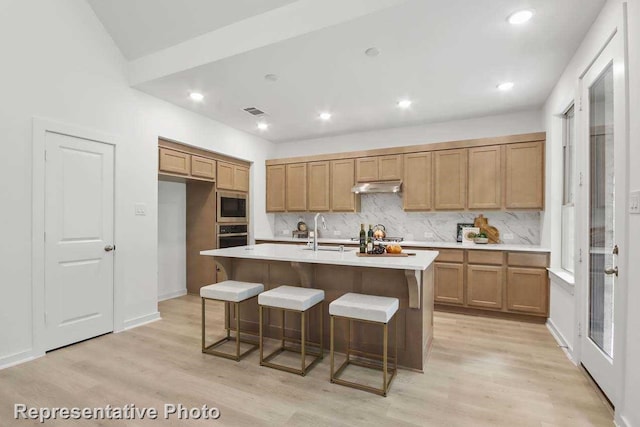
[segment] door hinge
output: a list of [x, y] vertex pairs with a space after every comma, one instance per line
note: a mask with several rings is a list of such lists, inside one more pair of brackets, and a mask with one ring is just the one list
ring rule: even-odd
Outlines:
[[578, 322], [578, 329], [577, 327], [578, 331], [578, 337], [582, 337], [582, 323], [580, 322]]
[[583, 175], [581, 171], [579, 174], [579, 186], [582, 187], [583, 185]]
[[578, 260], [581, 264], [583, 262], [582, 255], [582, 248], [580, 248], [579, 251], [579, 256]]
[[46, 232], [44, 232], [44, 240], [46, 243]]
[[582, 95], [579, 99], [579, 111], [582, 111], [583, 110], [582, 103]]
[[45, 325], [47, 324], [48, 316], [48, 314], [45, 310], [44, 315], [44, 321]]
[[47, 160], [47, 151], [45, 150], [44, 155], [44, 159], [46, 163]]

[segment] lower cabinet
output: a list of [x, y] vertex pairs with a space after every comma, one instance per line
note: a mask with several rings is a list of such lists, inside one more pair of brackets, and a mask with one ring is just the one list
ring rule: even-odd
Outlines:
[[547, 314], [548, 308], [548, 278], [546, 269], [534, 268], [512, 267], [508, 267], [507, 272], [507, 307], [509, 311], [513, 311], [538, 314]]
[[499, 310], [503, 308], [503, 295], [504, 273], [504, 268], [500, 266], [472, 265], [467, 265], [467, 305], [474, 307], [497, 309]]
[[450, 304], [464, 304], [464, 268], [462, 264], [436, 262], [434, 265], [435, 301]]

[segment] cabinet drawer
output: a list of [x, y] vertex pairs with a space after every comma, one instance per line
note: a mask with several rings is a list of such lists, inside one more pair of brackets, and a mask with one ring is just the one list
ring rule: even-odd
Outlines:
[[439, 255], [436, 259], [437, 262], [455, 262], [462, 263], [464, 259], [464, 255], [462, 250], [450, 249], [440, 249], [436, 248], [431, 250], [439, 251]]
[[544, 253], [537, 253], [515, 252], [510, 252], [508, 255], [508, 264], [511, 266], [531, 267], [548, 268], [548, 254]]
[[499, 265], [503, 264], [503, 251], [477, 250], [468, 250], [468, 264], [480, 264]]

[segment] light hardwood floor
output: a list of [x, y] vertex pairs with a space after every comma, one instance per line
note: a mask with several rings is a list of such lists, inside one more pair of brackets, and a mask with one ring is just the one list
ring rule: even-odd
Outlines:
[[[206, 405], [220, 408], [221, 418], [216, 421], [144, 421], [107, 423], [122, 426], [149, 425], [202, 426], [206, 425], [369, 426], [612, 426], [612, 415], [584, 374], [570, 363], [543, 325], [436, 312], [433, 349], [424, 374], [401, 370], [386, 398], [328, 383], [328, 356], [304, 378], [258, 365], [258, 355], [255, 351], [240, 363], [200, 353], [200, 299], [191, 295], [159, 303], [163, 320], [118, 334], [111, 334], [55, 351], [38, 360], [0, 371], [0, 426], [40, 425], [35, 422], [13, 421], [13, 402], [40, 407], [64, 406], [95, 407], [133, 403], [138, 407], [161, 407], [166, 403], [181, 403], [188, 407]], [[222, 325], [222, 304], [208, 304], [210, 325]], [[59, 421], [50, 421], [46, 426], [69, 425]], [[88, 421], [72, 425], [95, 425]]]

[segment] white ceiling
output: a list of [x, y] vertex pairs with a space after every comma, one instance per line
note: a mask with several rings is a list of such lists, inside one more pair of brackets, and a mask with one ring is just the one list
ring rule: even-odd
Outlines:
[[[150, 94], [243, 130], [260, 135], [274, 142], [297, 140], [367, 130], [488, 115], [540, 107], [606, 0], [411, 0], [346, 22], [213, 62], [140, 83], [136, 87]], [[535, 9], [534, 19], [522, 26], [512, 26], [505, 21], [509, 13], [522, 8]], [[271, 126], [267, 132], [257, 131], [255, 118], [243, 111], [244, 107], [256, 107], [266, 112]], [[415, 102], [409, 111], [400, 111], [394, 104], [405, 96]], [[497, 90], [496, 84], [511, 80], [516, 84], [512, 91], [504, 93]], [[187, 97], [191, 90], [205, 93], [205, 102], [195, 103]], [[375, 59], [364, 55], [364, 51], [373, 45], [382, 52]], [[317, 118], [320, 111], [332, 111], [333, 117], [327, 124]], [[280, 76], [277, 82], [266, 81], [263, 76], [270, 73]], [[211, 2], [226, 10], [232, 2]], [[136, 43], [123, 47], [117, 36], [110, 30], [124, 52]]]
[[87, 0], [107, 30], [111, 35], [127, 59], [135, 59], [200, 35], [226, 26], [242, 20], [294, 2], [296, 0]]

